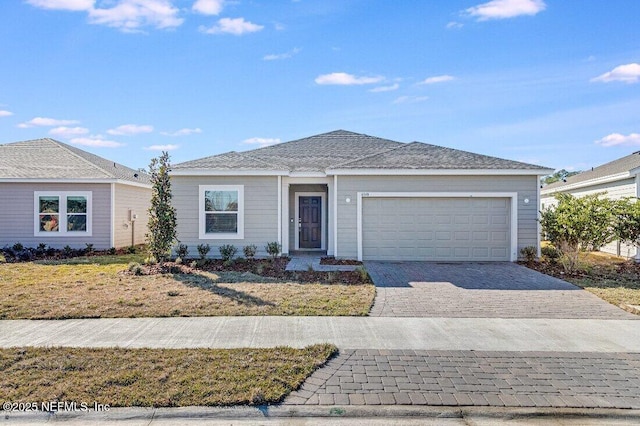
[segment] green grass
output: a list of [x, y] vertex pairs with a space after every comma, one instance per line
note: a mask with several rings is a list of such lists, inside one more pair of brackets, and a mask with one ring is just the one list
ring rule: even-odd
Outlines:
[[283, 347], [264, 349], [133, 349], [113, 348], [99, 349], [77, 348], [40, 348], [28, 347], [0, 349], [0, 401], [23, 402], [60, 401], [86, 403], [93, 407], [94, 402], [115, 407], [138, 406], [157, 407], [204, 406], [277, 403], [293, 390], [297, 389], [310, 374], [325, 363], [338, 350], [334, 345], [322, 344], [299, 349]]

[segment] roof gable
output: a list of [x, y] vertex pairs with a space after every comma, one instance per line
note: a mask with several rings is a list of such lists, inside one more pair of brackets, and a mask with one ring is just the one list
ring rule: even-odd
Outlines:
[[148, 175], [125, 166], [52, 139], [46, 138], [36, 140], [24, 141], [0, 145], [0, 179], [12, 179], [91, 180], [114, 179], [147, 185], [151, 182]]

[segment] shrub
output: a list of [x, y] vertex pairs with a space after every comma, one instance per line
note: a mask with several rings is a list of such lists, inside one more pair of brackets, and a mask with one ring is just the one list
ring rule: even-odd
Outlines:
[[183, 263], [183, 261], [182, 257], [177, 257], [175, 260], [175, 264], [179, 265]]
[[94, 244], [90, 243], [86, 243], [85, 246], [86, 244], [85, 252], [88, 253], [92, 253], [94, 250]]
[[74, 251], [69, 245], [65, 245], [67, 246], [64, 246], [62, 250], [63, 250], [63, 254], [68, 257], [72, 255]]
[[537, 247], [533, 246], [529, 246], [522, 248], [520, 251], [521, 256], [525, 259], [526, 262], [531, 263], [535, 261], [537, 256]]
[[200, 258], [204, 260], [209, 252], [211, 248], [209, 244], [199, 244], [197, 247], [198, 252], [200, 256]]
[[112, 247], [107, 250], [107, 254], [111, 255], [115, 255], [117, 252], [116, 248], [114, 247]]
[[361, 282], [363, 282], [364, 283], [369, 281], [369, 275], [365, 268], [362, 266], [360, 266], [355, 269], [355, 270], [359, 275]]
[[545, 246], [541, 248], [541, 254], [545, 257], [553, 261], [559, 259], [560, 255], [559, 251], [554, 247], [552, 246]]
[[127, 247], [126, 252], [129, 254], [136, 254], [136, 250], [137, 251], [135, 246], [131, 245], [132, 246]]
[[257, 250], [257, 246], [252, 244], [253, 245], [248, 245], [243, 247], [243, 252], [246, 259], [253, 259], [255, 256]]
[[265, 248], [267, 252], [271, 257], [275, 259], [280, 253], [281, 249], [281, 245], [276, 241], [277, 242], [269, 242], [265, 247]]
[[147, 265], [153, 265], [157, 264], [157, 263], [156, 259], [152, 256], [149, 256], [144, 259], [144, 264]]
[[224, 262], [230, 262], [234, 257], [237, 253], [237, 249], [234, 245], [228, 244], [219, 247], [219, 251]]
[[46, 252], [47, 250], [47, 244], [45, 243], [39, 243], [37, 247], [37, 250], [42, 252]]
[[20, 252], [24, 250], [24, 245], [18, 242], [12, 246], [13, 251], [16, 252]]
[[127, 268], [129, 272], [133, 273], [135, 275], [141, 275], [143, 274], [143, 270], [142, 265], [136, 262], [132, 262], [130, 263], [129, 263]]
[[175, 250], [178, 257], [184, 259], [187, 257], [189, 250], [188, 251], [188, 246], [185, 244], [179, 244]]

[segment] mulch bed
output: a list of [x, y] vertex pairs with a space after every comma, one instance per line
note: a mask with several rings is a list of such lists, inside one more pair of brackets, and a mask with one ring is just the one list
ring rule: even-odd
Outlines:
[[351, 259], [337, 259], [333, 257], [322, 257], [320, 263], [322, 265], [336, 265], [340, 266], [345, 265], [361, 265], [364, 264], [360, 261], [355, 260]]
[[547, 260], [533, 262], [517, 262], [530, 268], [551, 276], [562, 279], [568, 279], [572, 278], [579, 279], [587, 278], [596, 279], [614, 279], [625, 277], [637, 277], [637, 280], [640, 281], [640, 264], [633, 261], [618, 262], [605, 265], [589, 265], [588, 270], [577, 269], [571, 272], [566, 272], [561, 263]]
[[196, 265], [192, 268], [190, 260], [185, 260], [184, 263], [166, 262], [161, 265], [142, 265], [143, 274], [148, 275], [167, 273], [178, 273], [191, 274], [199, 271], [214, 272], [249, 272], [264, 277], [272, 278], [287, 282], [317, 283], [332, 284], [347, 284], [351, 285], [370, 284], [370, 279], [355, 271], [334, 271], [330, 272], [314, 271], [286, 271], [285, 269], [290, 259], [286, 256], [273, 259], [236, 259], [231, 264], [218, 259], [209, 259], [205, 261], [195, 261]]

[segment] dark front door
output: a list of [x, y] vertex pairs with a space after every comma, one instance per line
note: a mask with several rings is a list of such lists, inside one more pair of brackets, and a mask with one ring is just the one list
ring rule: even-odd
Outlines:
[[299, 221], [300, 225], [299, 232], [299, 249], [321, 249], [321, 243], [322, 228], [321, 223], [321, 196], [301, 196], [299, 199]]

